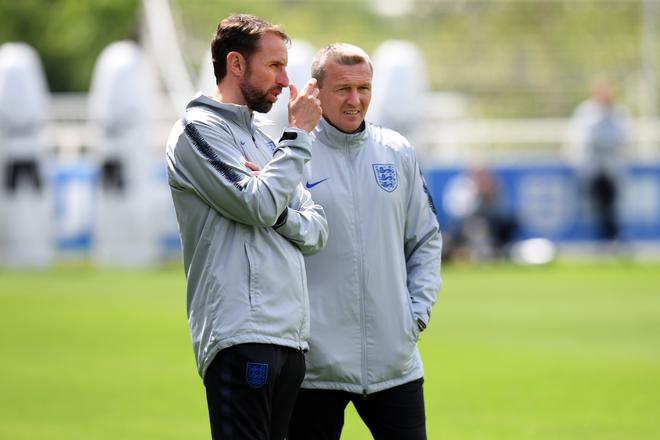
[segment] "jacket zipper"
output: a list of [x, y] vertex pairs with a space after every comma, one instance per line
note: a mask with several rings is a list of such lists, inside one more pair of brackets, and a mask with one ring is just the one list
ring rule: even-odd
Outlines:
[[[301, 324], [299, 328], [299, 332], [298, 341], [299, 349], [303, 354], [304, 352], [302, 345], [303, 338], [302, 337], [302, 332], [305, 325], [306, 320], [305, 319], [305, 307], [303, 307], [302, 310], [302, 315]], [[301, 278], [301, 291], [304, 292], [306, 287], [306, 286], [302, 285], [304, 284]], [[304, 297], [306, 296], [302, 294], [303, 298], [301, 298], [304, 306], [305, 305], [306, 305], [308, 300], [306, 301]], [[303, 270], [305, 270], [304, 267], [304, 262], [303, 265]]]
[[[362, 254], [362, 241], [361, 226], [359, 214], [359, 202], [354, 184], [351, 183], [351, 190], [355, 207], [353, 211], [355, 214], [354, 218], [356, 229], [356, 249], [358, 254], [359, 282], [360, 313], [361, 317], [360, 321], [362, 336], [361, 340], [362, 362], [362, 385], [363, 389], [362, 393], [363, 399], [367, 399], [367, 390], [368, 386], [367, 375], [367, 357], [366, 340], [367, 336], [365, 320], [366, 316], [364, 292], [364, 260]], [[348, 182], [356, 181], [357, 175], [355, 165], [355, 160], [351, 160], [350, 153], [350, 145], [347, 141], [346, 146], [346, 155], [352, 175]]]
[[[299, 351], [304, 353], [302, 341], [303, 341], [302, 335], [303, 329], [305, 326], [305, 314], [303, 310], [301, 320], [301, 324], [298, 330], [298, 347]], [[250, 131], [250, 135], [255, 149], [260, 155], [264, 156], [263, 152], [257, 143], [254, 134], [254, 132]], [[305, 287], [304, 287], [301, 278], [301, 287], [304, 292]], [[247, 156], [246, 159], [250, 159]], [[304, 304], [304, 298], [302, 298]]]

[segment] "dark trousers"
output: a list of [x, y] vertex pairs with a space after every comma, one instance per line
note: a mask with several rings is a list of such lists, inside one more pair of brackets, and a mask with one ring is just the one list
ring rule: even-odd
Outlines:
[[600, 239], [613, 240], [617, 238], [619, 231], [619, 227], [616, 210], [617, 192], [617, 188], [614, 179], [600, 171], [590, 182], [589, 193], [595, 208], [598, 231], [598, 235]]
[[284, 440], [289, 421], [305, 371], [304, 354], [299, 350], [275, 345], [251, 343], [236, 345], [220, 351], [209, 367], [204, 377], [212, 436], [213, 440]]
[[299, 393], [290, 425], [287, 440], [339, 440], [344, 423], [344, 411], [349, 402], [352, 402], [358, 413], [376, 440], [426, 440], [425, 416], [423, 390], [423, 378], [402, 385], [366, 396], [342, 391], [301, 389]]

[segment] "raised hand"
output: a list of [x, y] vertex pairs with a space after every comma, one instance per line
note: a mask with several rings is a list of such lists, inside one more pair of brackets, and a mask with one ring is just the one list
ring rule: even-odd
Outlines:
[[288, 106], [288, 115], [289, 127], [293, 127], [302, 129], [308, 132], [312, 131], [320, 119], [322, 112], [320, 101], [318, 98], [319, 90], [316, 84], [316, 79], [311, 78], [305, 85], [300, 94], [294, 84], [289, 84], [290, 92], [290, 98]]

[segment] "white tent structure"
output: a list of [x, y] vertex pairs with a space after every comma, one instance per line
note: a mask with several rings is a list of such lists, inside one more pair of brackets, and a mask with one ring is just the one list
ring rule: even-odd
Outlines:
[[51, 194], [47, 166], [47, 145], [44, 133], [48, 116], [49, 94], [39, 56], [33, 48], [23, 43], [7, 43], [0, 47], [0, 141], [0, 236], [0, 265], [20, 267], [48, 267], [53, 261], [52, 237]]
[[113, 43], [104, 49], [95, 66], [89, 98], [89, 118], [94, 141], [92, 148], [98, 160], [99, 176], [97, 197], [96, 228], [93, 247], [95, 260], [101, 264], [116, 266], [144, 266], [155, 262], [158, 257], [158, 242], [156, 221], [151, 215], [153, 208], [152, 194], [156, 189], [155, 169], [157, 164], [148, 151], [151, 115], [154, 99], [153, 83], [141, 49], [133, 42], [124, 41]]
[[426, 64], [419, 48], [411, 42], [396, 40], [388, 40], [379, 45], [374, 54], [372, 61], [374, 65], [373, 92], [369, 119], [376, 123], [392, 128], [405, 134], [411, 133], [425, 110], [423, 104], [429, 88], [426, 72]]

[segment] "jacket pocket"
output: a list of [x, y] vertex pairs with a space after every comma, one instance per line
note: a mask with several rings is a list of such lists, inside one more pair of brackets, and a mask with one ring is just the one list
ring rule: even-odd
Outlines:
[[412, 302], [412, 298], [410, 296], [408, 289], [406, 289], [406, 296], [410, 315], [411, 319], [410, 335], [413, 341], [417, 343], [418, 337], [419, 339], [420, 330], [415, 316]]
[[208, 321], [211, 323], [208, 343], [206, 345], [205, 350], [210, 349], [210, 344], [221, 338], [221, 333], [218, 310], [222, 310], [222, 304], [224, 297], [223, 287], [218, 283], [216, 279], [212, 276], [209, 281], [209, 286], [206, 306], [202, 310], [206, 309], [206, 313], [210, 314]]
[[246, 257], [248, 262], [248, 268], [249, 286], [248, 293], [250, 306], [253, 307], [259, 304], [261, 288], [260, 283], [259, 267], [255, 251], [250, 244], [246, 242], [244, 246], [245, 246]]

